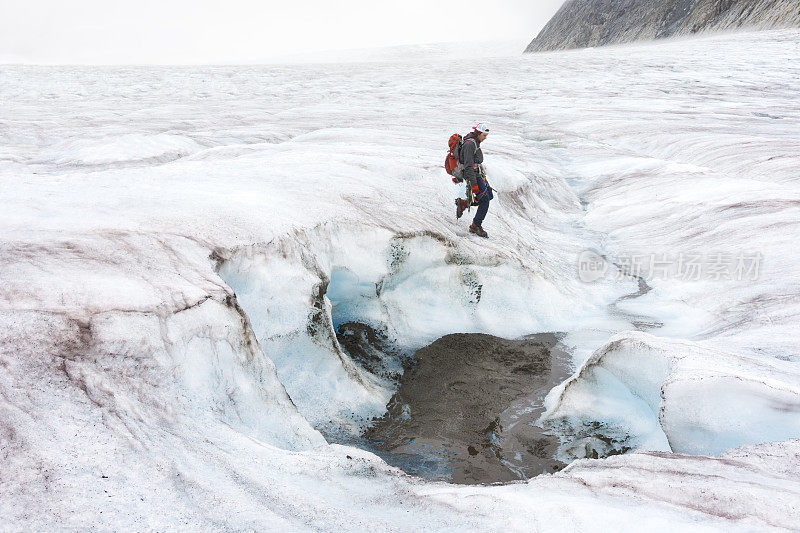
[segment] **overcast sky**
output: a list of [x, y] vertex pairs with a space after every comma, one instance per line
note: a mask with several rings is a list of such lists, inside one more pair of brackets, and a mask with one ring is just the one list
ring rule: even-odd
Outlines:
[[376, 47], [407, 44], [473, 40], [531, 40], [565, 0], [459, 0], [455, 1], [417, 0], [388, 1], [372, 0], [261, 0], [0, 0], [0, 63], [252, 63], [278, 56], [317, 51]]

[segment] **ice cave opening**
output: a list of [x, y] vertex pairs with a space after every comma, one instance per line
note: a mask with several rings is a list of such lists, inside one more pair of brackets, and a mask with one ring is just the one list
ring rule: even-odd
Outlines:
[[[219, 273], [231, 287], [248, 316], [265, 353], [275, 361], [279, 377], [300, 411], [330, 442], [358, 446], [381, 456], [386, 462], [418, 477], [461, 483], [488, 483], [525, 479], [564, 468], [564, 463], [556, 458], [559, 437], [547, 433], [536, 421], [544, 410], [545, 394], [571, 374], [573, 362], [559, 332], [542, 332], [509, 338], [487, 333], [464, 319], [480, 299], [480, 285], [475, 293], [480, 267], [458, 258], [441, 240], [425, 236], [391, 240], [377, 256], [386, 269], [372, 268], [360, 260], [331, 261], [312, 288], [307, 326], [287, 333], [285, 327], [292, 314], [275, 300], [278, 287], [271, 284], [277, 261], [286, 260], [267, 252], [238, 251], [220, 265]], [[312, 287], [311, 283], [280, 286], [280, 298], [287, 303], [287, 290]], [[420, 313], [438, 314], [438, 331]], [[283, 329], [275, 321], [284, 321]]]

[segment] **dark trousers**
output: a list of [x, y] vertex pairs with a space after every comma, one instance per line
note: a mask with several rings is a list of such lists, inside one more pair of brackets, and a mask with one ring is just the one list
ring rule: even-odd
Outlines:
[[483, 184], [481, 195], [479, 199], [476, 213], [473, 220], [473, 224], [480, 227], [488, 211], [490, 201], [493, 199], [492, 189], [486, 184], [484, 180], [478, 179], [478, 185], [480, 189]]

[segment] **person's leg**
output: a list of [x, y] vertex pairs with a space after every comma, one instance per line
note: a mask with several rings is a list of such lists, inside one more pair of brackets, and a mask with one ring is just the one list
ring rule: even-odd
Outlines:
[[456, 218], [460, 218], [465, 210], [469, 207], [469, 203], [467, 200], [459, 198], [455, 198], [456, 210]]
[[482, 227], [482, 223], [488, 211], [489, 205], [491, 199], [488, 191], [479, 202], [477, 209], [476, 214], [473, 220], [473, 224], [479, 227]]

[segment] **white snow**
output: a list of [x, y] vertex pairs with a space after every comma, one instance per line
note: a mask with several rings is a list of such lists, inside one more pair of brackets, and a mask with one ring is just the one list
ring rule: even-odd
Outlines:
[[41, 151], [36, 163], [63, 165], [91, 165], [116, 164], [141, 161], [160, 163], [179, 158], [197, 151], [202, 148], [197, 142], [179, 135], [162, 134], [149, 135], [137, 134], [127, 134], [109, 139], [83, 139], [60, 142]]
[[[385, 61], [318, 65], [93, 68], [0, 66], [0, 449], [0, 529], [323, 530], [737, 530], [794, 529], [800, 516], [800, 369], [800, 253], [795, 245], [800, 229], [800, 110], [796, 103], [800, 32], [780, 31], [528, 56], [469, 57], [423, 51]], [[601, 460], [578, 460], [561, 473], [503, 486], [455, 486], [412, 479], [360, 449], [326, 444], [318, 430], [353, 430], [383, 409], [392, 385], [360, 368], [340, 349], [332, 328], [351, 319], [382, 327], [399, 348], [411, 350], [453, 331], [479, 331], [510, 337], [543, 331], [566, 331], [576, 364], [576, 375], [550, 393], [546, 420], [562, 433], [564, 456], [579, 457], [622, 447], [640, 451]], [[644, 267], [650, 293], [615, 302], [638, 289], [634, 278], [608, 276], [592, 284], [577, 279], [577, 256], [592, 248], [617, 262], [627, 254], [755, 253], [764, 257], [756, 279], [663, 279]], [[442, 170], [447, 137], [479, 120], [492, 124], [485, 149], [489, 178], [498, 191], [485, 224], [491, 240], [477, 240], [454, 215], [453, 198], [461, 192]], [[643, 321], [654, 325], [645, 333], [633, 330]]]

